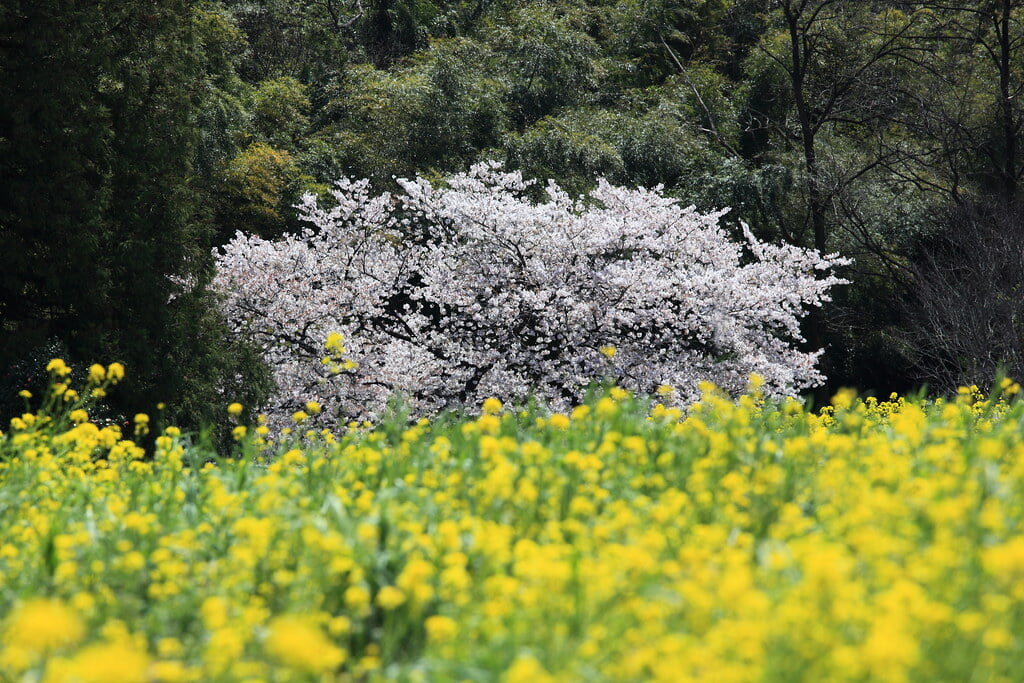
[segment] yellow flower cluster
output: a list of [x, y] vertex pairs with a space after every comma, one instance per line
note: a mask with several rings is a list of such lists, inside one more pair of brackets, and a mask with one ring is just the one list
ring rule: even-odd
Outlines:
[[329, 334], [324, 344], [326, 354], [321, 360], [321, 364], [325, 366], [331, 374], [339, 374], [343, 372], [349, 372], [358, 368], [358, 363], [347, 356], [348, 351], [344, 344], [344, 337], [341, 333], [334, 331]]
[[967, 390], [950, 401], [860, 399], [842, 392], [827, 409], [812, 413], [797, 401], [773, 402], [760, 397], [754, 380], [749, 395], [731, 401], [711, 387], [689, 412], [645, 403], [616, 388], [565, 415], [514, 409], [490, 398], [477, 418], [384, 422], [375, 429], [269, 446], [253, 431], [240, 433], [237, 454], [212, 462], [169, 427], [147, 454], [114, 428], [92, 425], [87, 416], [26, 415], [0, 441], [0, 682], [406, 681], [905, 681], [1018, 680], [1024, 660], [1024, 404]]

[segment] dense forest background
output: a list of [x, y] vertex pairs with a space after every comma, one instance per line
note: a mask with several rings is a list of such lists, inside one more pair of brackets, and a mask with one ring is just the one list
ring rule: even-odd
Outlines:
[[1024, 0], [551, 0], [436, 0], [97, 0], [6, 0], [0, 8], [0, 393], [6, 413], [17, 409], [16, 392], [35, 383], [48, 357], [82, 362], [123, 360], [130, 372], [111, 409], [127, 413], [167, 401], [173, 419], [193, 424], [215, 419], [227, 397], [257, 404], [270, 388], [255, 350], [228, 339], [205, 285], [212, 276], [212, 250], [240, 230], [275, 237], [297, 228], [294, 204], [304, 192], [323, 194], [338, 176], [369, 177], [382, 189], [415, 172], [439, 178], [484, 158], [583, 193], [602, 175], [619, 185], [664, 186], [670, 194], [705, 211], [730, 205], [732, 226], [746, 221], [759, 237], [853, 257], [832, 305], [806, 322], [808, 347], [824, 349], [825, 395], [840, 385], [887, 394], [925, 385], [942, 392], [964, 383], [989, 384], [999, 370], [1024, 377], [1024, 222], [1021, 211], [1024, 44]]

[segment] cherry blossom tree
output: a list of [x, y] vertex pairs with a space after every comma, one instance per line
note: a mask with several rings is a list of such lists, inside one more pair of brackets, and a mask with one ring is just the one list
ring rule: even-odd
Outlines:
[[824, 380], [814, 366], [820, 352], [799, 351], [801, 315], [828, 300], [828, 289], [844, 282], [831, 272], [843, 259], [809, 250], [758, 242], [744, 226], [745, 241], [732, 241], [719, 221], [725, 210], [704, 215], [654, 190], [617, 187], [602, 180], [588, 197], [573, 198], [550, 182], [543, 201], [531, 201], [531, 181], [486, 162], [435, 186], [423, 178], [399, 181], [402, 193], [372, 195], [368, 181], [343, 179], [336, 184], [330, 206], [307, 194], [298, 208], [308, 228], [274, 241], [240, 233], [219, 252], [215, 285], [223, 295], [223, 312], [236, 334], [257, 342], [276, 374], [279, 391], [268, 411], [281, 418], [311, 399], [325, 405], [324, 414], [346, 420], [373, 416], [396, 391], [421, 413], [475, 403], [490, 395], [513, 400], [533, 395], [558, 407], [573, 402], [594, 380], [609, 379], [642, 393], [669, 386], [679, 404], [692, 400], [702, 379], [739, 392], [752, 372], [761, 375], [768, 394], [791, 394]]

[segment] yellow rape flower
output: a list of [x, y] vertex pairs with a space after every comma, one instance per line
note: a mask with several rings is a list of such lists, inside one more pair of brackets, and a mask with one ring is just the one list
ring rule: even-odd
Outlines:
[[342, 615], [330, 619], [327, 626], [330, 634], [334, 636], [339, 636], [348, 634], [352, 628], [352, 621], [346, 616]]
[[124, 366], [120, 362], [115, 362], [108, 365], [107, 370], [107, 379], [115, 384], [119, 381], [124, 378], [125, 372]]
[[325, 348], [330, 351], [336, 354], [342, 354], [346, 352], [346, 350], [343, 344], [344, 340], [344, 336], [340, 333], [335, 331], [330, 333], [329, 333], [325, 342]]
[[65, 361], [59, 358], [54, 358], [46, 365], [46, 370], [58, 377], [64, 377], [70, 374], [71, 369], [65, 362]]
[[200, 608], [200, 615], [204, 625], [207, 630], [212, 631], [225, 627], [228, 622], [230, 604], [225, 598], [218, 596], [212, 596], [205, 599]]
[[540, 663], [537, 659], [532, 656], [527, 655], [518, 657], [510, 667], [506, 670], [501, 679], [502, 683], [554, 683], [555, 679]]
[[563, 430], [568, 428], [571, 423], [569, 417], [562, 413], [555, 413], [548, 419], [548, 423], [553, 429]]
[[293, 616], [282, 616], [274, 619], [269, 624], [264, 644], [269, 655], [287, 667], [303, 672], [314, 674], [326, 673], [336, 669], [344, 662], [347, 654], [325, 636], [320, 629], [303, 619]]
[[117, 641], [89, 646], [78, 653], [71, 661], [69, 675], [66, 680], [82, 683], [148, 683], [150, 660], [146, 653], [138, 649], [128, 641]]
[[165, 637], [158, 640], [156, 644], [157, 653], [162, 657], [181, 657], [184, 652], [184, 647], [179, 639], [171, 637]]
[[85, 635], [84, 624], [78, 614], [59, 600], [42, 598], [32, 600], [16, 607], [9, 619], [3, 641], [8, 645], [41, 654], [77, 644]]
[[349, 607], [355, 610], [360, 611], [369, 605], [370, 601], [370, 595], [368, 590], [364, 587], [360, 585], [354, 585], [345, 590], [344, 596], [345, 604]]
[[747, 388], [748, 392], [753, 393], [759, 392], [765, 384], [765, 379], [759, 373], [751, 373], [748, 377], [748, 383]]
[[200, 680], [198, 679], [199, 672], [178, 661], [165, 660], [155, 662], [151, 664], [148, 670], [148, 676], [149, 680], [159, 683], [183, 683]]
[[406, 597], [403, 591], [394, 586], [384, 586], [379, 590], [376, 600], [377, 604], [385, 610], [391, 610], [395, 609], [401, 605], [406, 601]]
[[601, 417], [606, 418], [616, 415], [618, 411], [618, 407], [614, 399], [607, 397], [603, 397], [598, 402], [595, 408], [596, 414]]
[[101, 364], [93, 364], [89, 367], [88, 374], [88, 381], [95, 384], [101, 383], [106, 378], [106, 370]]
[[433, 615], [425, 620], [424, 625], [428, 640], [435, 643], [446, 642], [453, 640], [457, 632], [457, 624], [454, 619], [441, 615]]

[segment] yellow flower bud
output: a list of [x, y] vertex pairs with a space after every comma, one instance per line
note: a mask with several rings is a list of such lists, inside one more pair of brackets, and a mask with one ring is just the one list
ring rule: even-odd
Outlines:
[[59, 377], [63, 377], [70, 374], [71, 370], [61, 358], [55, 358], [50, 361], [46, 367], [46, 370]]
[[124, 378], [125, 370], [124, 366], [121, 363], [115, 362], [108, 365], [107, 370], [107, 379], [113, 383], [116, 383]]
[[94, 364], [89, 367], [88, 376], [89, 382], [97, 384], [103, 381], [106, 375], [106, 370], [101, 364]]

